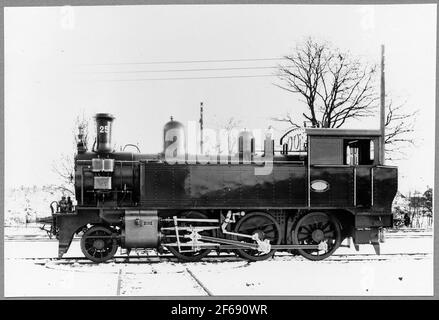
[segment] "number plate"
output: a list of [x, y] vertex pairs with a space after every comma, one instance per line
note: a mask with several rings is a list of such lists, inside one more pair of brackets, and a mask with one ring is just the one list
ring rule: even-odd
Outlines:
[[111, 177], [94, 177], [94, 188], [96, 189], [100, 189], [111, 190]]

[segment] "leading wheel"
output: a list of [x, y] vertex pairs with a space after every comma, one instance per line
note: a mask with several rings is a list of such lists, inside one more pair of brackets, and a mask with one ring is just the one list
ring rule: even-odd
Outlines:
[[100, 226], [94, 226], [85, 231], [81, 239], [81, 249], [84, 255], [89, 259], [93, 261], [98, 263], [106, 261], [112, 258], [115, 254], [118, 248], [117, 240], [115, 238], [112, 230], [106, 227]]
[[[235, 232], [250, 235], [258, 234], [260, 240], [264, 241], [264, 240], [268, 239], [271, 245], [279, 244], [281, 239], [281, 231], [278, 223], [272, 216], [264, 212], [254, 212], [246, 215], [239, 220], [235, 228]], [[251, 249], [237, 249], [236, 252], [242, 258], [252, 261], [259, 261], [267, 259], [273, 256], [276, 250], [272, 250], [265, 254], [257, 250]], [[247, 238], [237, 236], [236, 240], [248, 242], [253, 244], [257, 244], [254, 240]]]
[[304, 257], [310, 260], [322, 260], [332, 255], [341, 243], [341, 229], [339, 220], [332, 215], [322, 212], [310, 212], [301, 217], [293, 227], [292, 240], [293, 244], [308, 245], [315, 245], [325, 241], [327, 245], [327, 250], [309, 249], [298, 249], [297, 251]]
[[[171, 245], [166, 248], [175, 256], [180, 260], [188, 262], [194, 262], [199, 261], [210, 253], [211, 249], [203, 249], [198, 251], [190, 252], [180, 252], [179, 248]], [[178, 218], [204, 219], [207, 219], [208, 217], [202, 213], [197, 211], [187, 211], [178, 216]], [[178, 227], [200, 226], [205, 226], [210, 224], [201, 221], [199, 222], [179, 222]], [[190, 241], [190, 240], [183, 237], [191, 232], [180, 230], [179, 233], [179, 238], [182, 243]], [[201, 235], [212, 236], [212, 231], [203, 231], [199, 233]], [[186, 246], [187, 247], [181, 247], [181, 250], [190, 250], [190, 247]], [[175, 235], [175, 231], [172, 231], [172, 234]], [[172, 238], [174, 243], [176, 238]], [[173, 226], [172, 222], [169, 226]]]

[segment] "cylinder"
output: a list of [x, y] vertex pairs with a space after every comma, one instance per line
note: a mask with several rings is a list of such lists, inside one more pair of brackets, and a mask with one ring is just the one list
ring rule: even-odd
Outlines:
[[112, 152], [111, 137], [112, 123], [115, 118], [111, 114], [105, 113], [99, 113], [95, 115], [97, 132], [96, 147], [96, 152], [101, 153], [108, 153]]
[[123, 247], [128, 248], [156, 248], [159, 242], [158, 225], [158, 215], [156, 210], [126, 210], [124, 219], [125, 227], [122, 231], [122, 235]]

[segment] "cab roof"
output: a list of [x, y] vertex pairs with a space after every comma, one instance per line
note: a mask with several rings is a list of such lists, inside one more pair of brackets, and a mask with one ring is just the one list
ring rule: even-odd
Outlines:
[[347, 129], [325, 128], [305, 128], [305, 133], [310, 136], [353, 136], [378, 137], [382, 134], [380, 130], [375, 130], [353, 129]]

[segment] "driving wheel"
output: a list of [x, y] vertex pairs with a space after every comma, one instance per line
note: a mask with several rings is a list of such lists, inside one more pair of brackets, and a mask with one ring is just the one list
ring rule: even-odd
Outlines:
[[332, 255], [341, 243], [341, 230], [340, 223], [337, 218], [330, 214], [322, 212], [310, 212], [302, 216], [293, 227], [292, 240], [293, 244], [310, 245], [315, 245], [326, 241], [327, 248], [326, 250], [312, 249], [299, 249], [296, 251], [304, 257], [310, 260], [322, 260]]
[[[239, 220], [235, 228], [235, 232], [250, 235], [258, 234], [259, 239], [263, 241], [268, 239], [271, 245], [279, 244], [281, 239], [281, 231], [278, 223], [272, 216], [264, 212], [254, 212], [246, 215]], [[254, 249], [237, 249], [235, 252], [242, 258], [252, 261], [259, 261], [267, 259], [273, 256], [276, 250], [270, 250], [267, 254]], [[255, 240], [248, 238], [236, 236], [236, 240], [256, 244]]]

